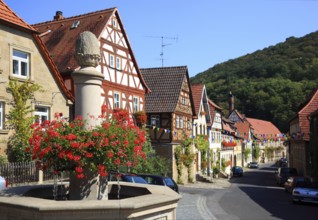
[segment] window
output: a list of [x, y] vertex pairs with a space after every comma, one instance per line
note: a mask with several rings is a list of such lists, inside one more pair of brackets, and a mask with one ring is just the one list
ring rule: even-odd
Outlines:
[[176, 128], [183, 128], [184, 127], [183, 118], [182, 116], [176, 116]]
[[159, 115], [151, 115], [151, 125], [154, 126], [160, 127], [160, 120]]
[[133, 100], [133, 110], [134, 112], [138, 112], [139, 110], [139, 98], [138, 97], [134, 97]]
[[112, 20], [112, 24], [114, 28], [117, 28], [117, 22], [116, 18], [113, 18]]
[[184, 128], [183, 118], [184, 117], [180, 116], [180, 128]]
[[180, 120], [179, 116], [176, 116], [176, 128], [180, 128]]
[[29, 76], [29, 54], [18, 50], [13, 49], [13, 74], [16, 76], [26, 78]]
[[115, 65], [114, 61], [115, 63], [114, 58], [115, 60], [114, 55], [110, 55], [110, 61], [109, 59], [110, 64], [109, 62], [110, 67], [114, 68], [115, 66]]
[[118, 57], [116, 57], [116, 69], [121, 70], [121, 59]]
[[49, 120], [49, 108], [47, 107], [40, 106], [36, 106], [35, 109], [35, 113], [34, 113], [36, 118], [36, 122], [42, 123], [47, 120]]
[[0, 102], [0, 129], [4, 129], [4, 102]]
[[187, 129], [190, 130], [192, 129], [191, 121], [189, 120], [187, 120]]
[[183, 97], [181, 99], [182, 104], [185, 105], [186, 105], [186, 99], [187, 98]]
[[114, 94], [114, 108], [120, 108], [120, 93], [116, 92]]

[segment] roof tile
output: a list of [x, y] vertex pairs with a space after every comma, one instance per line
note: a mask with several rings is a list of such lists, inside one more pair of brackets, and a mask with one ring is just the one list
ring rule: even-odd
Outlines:
[[8, 23], [15, 26], [20, 29], [22, 29], [30, 31], [35, 32], [35, 29], [19, 17], [15, 12], [11, 10], [7, 4], [5, 4], [3, 0], [0, 0], [0, 21]]
[[188, 71], [186, 66], [179, 66], [175, 67], [150, 68], [142, 68], [140, 69], [146, 83], [152, 92], [148, 94], [146, 94], [145, 99], [145, 110], [147, 113], [170, 112], [174, 112], [176, 108], [184, 79], [187, 77]]

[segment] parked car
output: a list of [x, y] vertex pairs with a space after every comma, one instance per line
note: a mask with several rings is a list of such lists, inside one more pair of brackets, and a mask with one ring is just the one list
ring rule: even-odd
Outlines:
[[234, 176], [238, 176], [242, 177], [243, 175], [243, 168], [240, 166], [235, 166], [231, 168], [231, 176], [236, 177]]
[[280, 167], [287, 167], [288, 165], [288, 163], [287, 158], [283, 157], [279, 159], [276, 163], [277, 166]]
[[8, 187], [8, 183], [6, 179], [4, 177], [0, 176], [0, 190], [2, 190]]
[[145, 179], [140, 176], [139, 176], [135, 174], [128, 173], [124, 173], [110, 172], [108, 176], [108, 180], [111, 181], [121, 181], [135, 183], [148, 184], [145, 180]]
[[288, 167], [281, 167], [276, 171], [275, 172], [275, 176], [277, 185], [278, 185], [282, 186], [287, 180], [290, 177], [294, 176], [298, 176], [298, 173], [296, 168]]
[[163, 176], [150, 174], [137, 174], [140, 176], [145, 179], [148, 184], [159, 185], [170, 187], [170, 188], [178, 193], [179, 193], [178, 186], [176, 182], [171, 178], [167, 176]]
[[306, 186], [302, 187], [295, 187], [292, 192], [292, 200], [294, 203], [303, 202], [310, 203], [314, 203], [318, 204], [318, 185], [313, 183], [311, 183]]
[[259, 166], [258, 162], [251, 162], [248, 164], [248, 168], [259, 168]]
[[296, 177], [289, 177], [287, 181], [284, 184], [285, 191], [289, 193], [293, 193], [292, 192], [295, 187], [304, 187], [309, 185], [310, 183], [310, 179], [306, 177], [298, 176], [294, 176]]

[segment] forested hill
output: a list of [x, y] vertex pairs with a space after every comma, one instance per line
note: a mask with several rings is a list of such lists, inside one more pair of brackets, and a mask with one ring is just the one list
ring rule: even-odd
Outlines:
[[300, 104], [304, 102], [306, 98], [318, 84], [318, 31], [317, 31], [300, 38], [290, 37], [284, 42], [255, 52], [217, 65], [203, 72], [198, 74], [190, 79], [192, 84], [203, 82], [206, 86], [208, 95], [210, 99], [223, 108], [224, 115], [228, 116], [228, 97], [230, 90], [235, 98], [235, 109], [248, 117], [267, 120], [272, 122], [283, 132], [287, 131], [289, 126], [288, 121], [294, 117]]

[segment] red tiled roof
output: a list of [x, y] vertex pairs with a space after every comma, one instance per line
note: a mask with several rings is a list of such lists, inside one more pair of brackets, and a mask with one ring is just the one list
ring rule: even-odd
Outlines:
[[236, 128], [238, 133], [239, 133], [239, 136], [247, 140], [249, 138], [249, 134], [248, 136], [250, 129], [250, 123], [246, 121], [242, 122], [236, 122], [235, 125]]
[[208, 99], [209, 104], [219, 110], [221, 110], [223, 109], [212, 101], [213, 100]]
[[304, 134], [303, 138], [305, 141], [309, 141], [310, 139], [310, 120], [308, 119], [308, 115], [309, 115], [313, 112], [315, 112], [318, 108], [318, 90], [316, 87], [307, 98], [307, 100], [299, 107], [298, 116], [300, 131]]
[[251, 125], [251, 126], [254, 130], [254, 135], [257, 137], [273, 137], [274, 135], [281, 134], [280, 130], [275, 126], [272, 122], [263, 120], [250, 118], [246, 118], [247, 120]]
[[[41, 39], [45, 44], [50, 54], [58, 68], [61, 73], [66, 72], [72, 71], [79, 67], [74, 57], [75, 51], [75, 46], [76, 40], [80, 34], [85, 31], [89, 31], [93, 33], [99, 40], [99, 38], [107, 23], [110, 18], [117, 10], [116, 8], [107, 9], [95, 12], [72, 17], [68, 18], [63, 18], [59, 20], [54, 20], [46, 22], [31, 25], [42, 34]], [[74, 22], [80, 22], [77, 28], [71, 28]]]
[[197, 115], [199, 114], [200, 106], [202, 100], [202, 96], [204, 87], [204, 84], [193, 84], [195, 85], [191, 85], [193, 99], [194, 103], [195, 111]]
[[19, 29], [25, 31], [35, 32], [35, 29], [19, 17], [15, 12], [10, 9], [6, 3], [5, 4], [3, 0], [0, 0], [0, 22], [3, 23], [14, 26], [14, 27]]
[[215, 115], [216, 114], [216, 110], [217, 110], [221, 111], [222, 109], [222, 108], [215, 104], [212, 100], [208, 99], [209, 108], [211, 120], [211, 124], [213, 124]]
[[[89, 31], [93, 33], [99, 40], [109, 20], [115, 14], [118, 19], [118, 24], [122, 27], [121, 30], [126, 41], [133, 61], [136, 67], [137, 73], [145, 89], [146, 93], [150, 91], [141, 74], [136, 60], [132, 50], [127, 36], [119, 15], [117, 8], [111, 8], [107, 9], [98, 11], [62, 19], [49, 21], [32, 25], [35, 29], [41, 33], [40, 35], [42, 40], [45, 44], [60, 72], [63, 76], [63, 73], [68, 73], [73, 71], [79, 67], [74, 57], [75, 51], [75, 43], [80, 33], [85, 31]], [[71, 28], [74, 22], [78, 21], [80, 22], [77, 28]]]
[[222, 129], [230, 132], [235, 132], [229, 125], [222, 120]]

